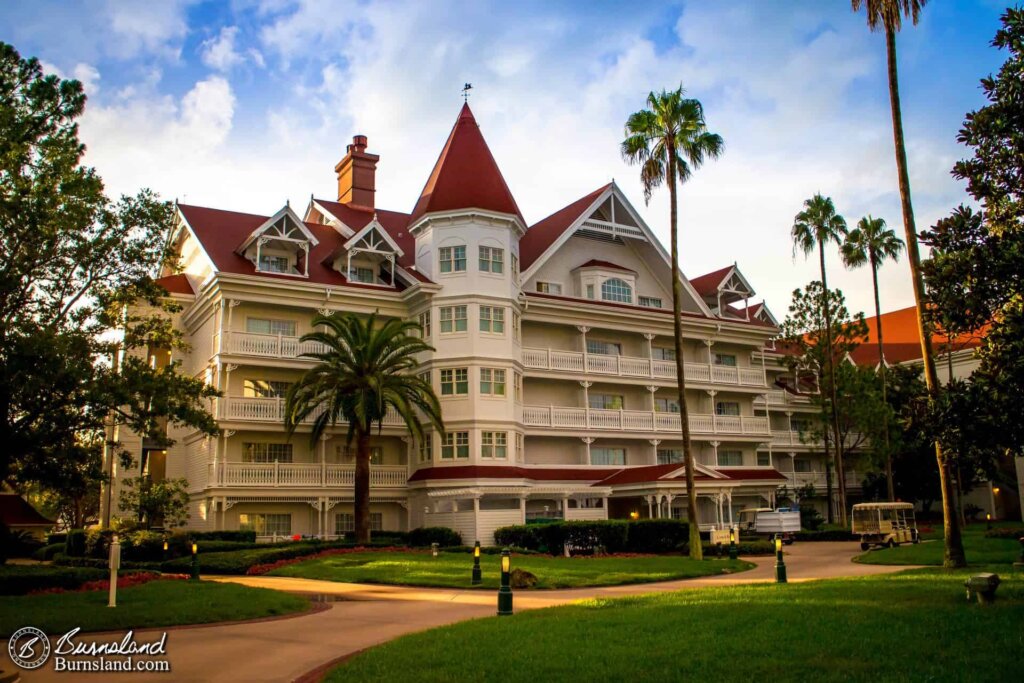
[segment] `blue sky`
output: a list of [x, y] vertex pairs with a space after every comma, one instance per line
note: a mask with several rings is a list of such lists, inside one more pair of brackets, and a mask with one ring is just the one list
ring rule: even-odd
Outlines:
[[[274, 213], [286, 200], [303, 207], [311, 193], [333, 199], [334, 166], [354, 132], [369, 135], [371, 150], [380, 154], [378, 206], [410, 211], [461, 105], [460, 88], [466, 80], [475, 84], [470, 103], [527, 221], [531, 223], [614, 178], [661, 237], [668, 233], [667, 193], [661, 192], [645, 208], [636, 170], [621, 162], [617, 147], [626, 115], [642, 107], [647, 91], [682, 84], [705, 105], [709, 127], [726, 138], [725, 156], [701, 169], [680, 193], [683, 270], [692, 277], [736, 261], [779, 318], [785, 314], [791, 290], [816, 277], [816, 264], [792, 256], [788, 233], [802, 200], [818, 191], [830, 195], [851, 224], [867, 212], [884, 218], [902, 233], [892, 148], [883, 41], [844, 0], [777, 0], [656, 2], [330, 2], [271, 0], [126, 2], [122, 0], [72, 2], [39, 0], [0, 4], [0, 38], [41, 59], [52, 71], [82, 79], [91, 98], [80, 126], [89, 163], [96, 166], [114, 195], [146, 187], [184, 202], [257, 213]], [[918, 226], [928, 226], [968, 197], [947, 171], [966, 152], [954, 140], [965, 113], [984, 104], [977, 80], [997, 70], [1005, 57], [989, 46], [1006, 3], [987, 0], [934, 0], [925, 7], [920, 25], [906, 28], [898, 39], [905, 125]], [[837, 257], [830, 257], [830, 282], [842, 288], [856, 311], [871, 307], [870, 277], [866, 271], [843, 272]], [[912, 304], [907, 265], [902, 262], [882, 269], [884, 309]]]

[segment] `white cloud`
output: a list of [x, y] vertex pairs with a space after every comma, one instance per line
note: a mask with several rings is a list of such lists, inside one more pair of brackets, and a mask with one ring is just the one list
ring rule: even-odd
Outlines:
[[237, 26], [224, 26], [220, 31], [218, 35], [203, 42], [201, 46], [201, 58], [204, 64], [218, 71], [227, 72], [249, 60], [261, 69], [266, 65], [261, 53], [254, 48], [249, 48], [243, 51], [238, 50], [236, 43], [240, 30]]

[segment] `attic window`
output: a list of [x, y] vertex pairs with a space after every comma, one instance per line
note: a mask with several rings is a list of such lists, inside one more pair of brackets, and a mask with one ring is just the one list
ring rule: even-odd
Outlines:
[[291, 269], [288, 257], [284, 256], [264, 255], [261, 254], [259, 262], [258, 269], [263, 272], [278, 273], [291, 273]]
[[627, 303], [632, 303], [632, 288], [623, 280], [616, 278], [606, 280], [602, 283], [601, 288], [602, 300], [609, 301]]

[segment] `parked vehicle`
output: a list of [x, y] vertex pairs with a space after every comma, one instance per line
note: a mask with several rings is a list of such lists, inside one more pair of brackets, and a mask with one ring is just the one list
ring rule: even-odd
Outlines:
[[852, 533], [860, 535], [861, 549], [867, 551], [871, 546], [894, 547], [904, 543], [919, 543], [919, 537], [913, 504], [901, 502], [882, 502], [854, 504], [852, 512]]
[[784, 544], [788, 545], [794, 542], [796, 532], [800, 531], [800, 512], [784, 508], [776, 509], [767, 508], [749, 508], [741, 509], [738, 514], [739, 521], [738, 526], [741, 531], [772, 537], [781, 534]]

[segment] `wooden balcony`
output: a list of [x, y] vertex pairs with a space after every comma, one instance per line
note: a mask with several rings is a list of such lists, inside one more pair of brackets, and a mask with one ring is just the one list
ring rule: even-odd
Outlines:
[[[354, 486], [355, 465], [312, 463], [264, 463], [222, 462], [215, 465], [210, 463], [210, 487], [276, 488], [281, 487], [300, 488], [349, 487]], [[371, 465], [370, 472], [370, 488], [405, 488], [408, 478], [407, 466]]]
[[[681, 432], [680, 414], [676, 413], [649, 411], [592, 409], [555, 406], [523, 406], [523, 423], [528, 426], [569, 429], [638, 432]], [[726, 416], [692, 413], [689, 417], [691, 433], [699, 434], [769, 435], [768, 417], [760, 416]]]
[[[527, 368], [573, 373], [673, 380], [676, 378], [676, 362], [640, 357], [597, 354], [541, 348], [523, 348], [523, 364]], [[765, 374], [762, 368], [730, 366], [687, 362], [684, 367], [685, 377], [688, 382], [759, 387], [766, 386]]]
[[[218, 419], [232, 421], [271, 423], [278, 423], [283, 425], [284, 417], [284, 398], [280, 397], [264, 398], [231, 396], [217, 399], [218, 407], [217, 411]], [[404, 426], [404, 422], [393, 410], [389, 410], [383, 422], [384, 426]], [[311, 423], [319, 413], [315, 413], [306, 419], [304, 423]]]

